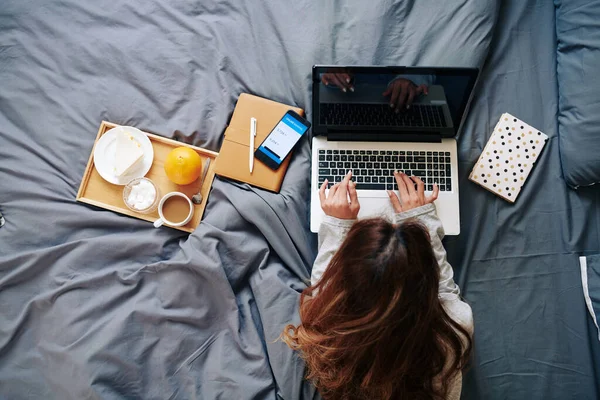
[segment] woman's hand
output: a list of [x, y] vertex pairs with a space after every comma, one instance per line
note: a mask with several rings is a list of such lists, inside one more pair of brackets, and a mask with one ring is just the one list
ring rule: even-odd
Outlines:
[[352, 76], [346, 73], [324, 73], [321, 77], [321, 82], [325, 85], [329, 86], [330, 85], [334, 85], [341, 89], [344, 92], [350, 91], [354, 92], [354, 85], [350, 82], [352, 82]]
[[325, 192], [328, 185], [327, 179], [321, 186], [319, 192], [321, 207], [326, 215], [341, 219], [356, 219], [360, 210], [360, 206], [357, 195], [355, 182], [351, 181], [351, 172], [349, 171], [342, 181], [333, 185], [329, 190], [328, 196]]
[[[424, 183], [419, 177], [408, 177], [405, 173], [394, 172], [395, 179], [398, 185], [398, 191], [400, 195], [400, 200], [398, 197], [393, 191], [388, 191], [389, 197], [395, 212], [398, 213], [422, 206], [433, 202], [438, 198], [439, 192], [439, 188], [437, 184], [434, 184], [432, 194], [426, 198], [424, 194]], [[415, 183], [417, 187], [415, 190]]]
[[408, 79], [400, 78], [391, 82], [386, 91], [383, 92], [383, 96], [390, 96], [390, 107], [395, 109], [396, 114], [397, 113], [402, 110], [410, 108], [410, 106], [416, 97], [422, 94], [428, 94], [428, 86], [424, 84], [418, 86]]

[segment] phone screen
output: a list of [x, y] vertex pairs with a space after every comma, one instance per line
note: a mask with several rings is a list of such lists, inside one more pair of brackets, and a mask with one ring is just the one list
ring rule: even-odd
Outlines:
[[273, 130], [256, 151], [264, 154], [267, 158], [262, 157], [259, 159], [275, 170], [283, 161], [295, 145], [306, 132], [309, 128], [310, 124], [301, 117], [288, 112], [279, 122]]

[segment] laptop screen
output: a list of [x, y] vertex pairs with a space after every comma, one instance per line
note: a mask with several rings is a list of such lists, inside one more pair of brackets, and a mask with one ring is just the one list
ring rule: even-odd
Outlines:
[[314, 66], [313, 71], [313, 132], [320, 134], [336, 131], [384, 132], [405, 133], [439, 133], [443, 137], [453, 137], [457, 134], [474, 87], [478, 72], [477, 68], [432, 68], [410, 67], [340, 67]]

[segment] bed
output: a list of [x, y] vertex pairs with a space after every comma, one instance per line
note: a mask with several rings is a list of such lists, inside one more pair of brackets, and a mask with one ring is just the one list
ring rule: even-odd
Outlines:
[[[0, 398], [113, 399], [318, 399], [315, 389], [305, 380], [302, 360], [277, 339], [285, 323], [296, 322], [299, 294], [306, 285], [316, 250], [316, 237], [308, 230], [310, 153], [309, 141], [303, 141], [294, 155], [279, 195], [223, 179], [215, 179], [202, 224], [190, 235], [169, 228], [155, 229], [148, 223], [74, 201], [99, 124], [105, 119], [218, 151], [238, 94], [247, 92], [304, 108], [310, 117], [310, 77], [312, 64], [445, 65], [482, 67], [481, 79], [459, 143], [462, 235], [444, 240], [466, 300], [472, 305], [476, 325], [474, 358], [464, 380], [463, 399], [597, 399], [600, 395], [600, 343], [583, 295], [578, 257], [600, 253], [600, 193], [597, 185], [573, 190], [564, 182], [559, 151], [561, 80], [557, 73], [557, 12], [562, 2], [506, 0], [324, 2], [192, 1], [5, 1], [0, 12], [0, 209], [7, 222], [0, 230]], [[502, 112], [515, 114], [551, 137], [518, 202], [512, 205], [468, 181], [467, 177]]]

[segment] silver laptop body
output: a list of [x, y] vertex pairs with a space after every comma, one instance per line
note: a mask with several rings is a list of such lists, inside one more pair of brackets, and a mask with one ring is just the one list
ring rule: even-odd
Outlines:
[[[311, 231], [317, 232], [324, 215], [320, 206], [318, 191], [322, 181], [339, 182], [348, 170], [352, 170], [361, 206], [359, 218], [379, 216], [391, 218], [393, 211], [386, 190], [397, 190], [392, 171], [399, 170], [421, 178], [425, 183], [426, 195], [430, 194], [434, 183], [438, 184], [440, 192], [435, 204], [446, 234], [458, 235], [460, 231], [457, 146], [456, 137], [465, 117], [479, 71], [475, 68], [405, 67], [361, 67], [313, 66], [313, 121], [311, 191]], [[414, 97], [411, 107], [398, 113], [390, 106], [392, 94], [384, 95], [391, 86], [399, 84], [422, 88], [426, 86], [427, 92]], [[331, 82], [340, 82], [336, 77], [344, 80], [348, 85], [341, 87]], [[400, 90], [399, 99], [404, 94]]]

